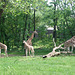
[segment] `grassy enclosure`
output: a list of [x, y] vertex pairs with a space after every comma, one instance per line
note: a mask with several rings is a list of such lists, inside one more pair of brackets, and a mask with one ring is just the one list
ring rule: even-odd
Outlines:
[[[74, 48], [74, 52], [71, 54], [61, 54], [58, 56], [44, 59], [42, 56], [47, 54], [52, 51], [54, 47], [53, 39], [53, 37], [56, 44], [56, 46], [58, 46], [63, 43], [64, 43], [70, 39], [68, 47], [70, 47], [70, 51], [72, 48], [72, 46], [75, 46], [75, 39], [71, 37], [75, 36], [75, 0], [0, 0], [0, 47], [1, 52], [0, 53], [2, 54], [0, 58], [0, 75], [75, 75], [75, 47]], [[23, 56], [25, 55], [24, 50], [24, 45], [23, 40], [24, 40], [27, 42], [29, 39], [29, 43], [28, 44], [33, 46], [35, 51], [34, 55], [35, 55], [34, 57], [26, 56], [28, 57]], [[5, 56], [4, 49], [5, 49], [8, 54], [8, 57]], [[37, 34], [33, 33], [36, 32]], [[55, 51], [59, 51], [59, 48], [58, 50]], [[64, 44], [63, 47], [65, 47]], [[2, 51], [1, 48], [2, 48], [3, 48]], [[1, 44], [2, 43], [4, 44]], [[61, 52], [61, 49], [60, 50]]]
[[34, 57], [17, 56], [13, 56], [15, 57], [10, 57], [0, 58], [0, 75], [74, 75], [75, 73], [75, 57], [73, 56], [68, 56], [60, 57], [62, 56], [58, 57], [55, 57], [44, 59], [41, 57], [35, 56], [37, 57], [32, 58]]
[[[50, 43], [46, 41], [46, 42], [43, 43], [42, 41], [36, 41], [38, 42], [34, 42], [35, 56], [36, 57], [31, 57], [29, 56], [25, 57], [24, 54], [24, 50], [16, 50], [8, 51], [9, 57], [4, 57], [0, 58], [0, 74], [3, 75], [74, 75], [75, 73], [75, 56], [71, 56], [67, 54], [68, 55], [61, 54], [60, 56], [54, 57], [44, 59], [43, 60], [42, 55], [44, 55], [52, 51], [53, 45], [53, 43], [51, 47], [50, 44], [51, 46], [51, 40]], [[4, 53], [5, 52], [1, 53], [4, 54]]]

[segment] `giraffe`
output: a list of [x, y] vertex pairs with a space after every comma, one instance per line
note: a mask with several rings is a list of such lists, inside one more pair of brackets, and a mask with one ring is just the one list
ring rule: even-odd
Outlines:
[[34, 31], [31, 36], [27, 41], [28, 44], [31, 45], [32, 45], [32, 42], [31, 42], [34, 36], [34, 34], [38, 34], [37, 31]]
[[67, 40], [64, 44], [64, 51], [67, 47], [68, 51], [70, 51], [70, 45], [72, 48], [72, 53], [73, 51], [73, 47], [75, 47], [75, 37], [74, 35], [71, 39]]
[[[34, 36], [34, 34], [38, 34], [37, 31], [34, 31], [29, 39], [25, 42], [28, 42], [26, 43], [32, 46], [32, 40]], [[24, 43], [24, 50], [26, 46]], [[27, 53], [25, 49], [25, 54], [26, 55], [27, 55], [26, 52]]]
[[33, 46], [30, 45], [25, 41], [22, 42], [25, 44], [26, 50], [26, 57], [28, 53], [29, 50], [29, 57], [30, 55], [30, 50], [31, 50], [33, 57], [34, 55], [34, 50]]
[[8, 56], [7, 51], [7, 46], [4, 44], [0, 42], [0, 57], [1, 55], [1, 49], [4, 49], [5, 51], [6, 56]]

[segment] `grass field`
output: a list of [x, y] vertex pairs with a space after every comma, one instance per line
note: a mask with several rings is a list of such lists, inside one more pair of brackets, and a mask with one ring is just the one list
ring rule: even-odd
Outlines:
[[37, 56], [33, 57], [29, 57], [28, 55], [28, 57], [22, 56], [12, 56], [14, 57], [10, 57], [0, 58], [0, 75], [75, 75], [75, 57], [73, 56], [62, 56], [64, 57], [61, 56], [48, 58], [44, 59], [41, 57]]
[[50, 52], [51, 51], [52, 51], [53, 46], [52, 48], [48, 46], [50, 45], [48, 44], [45, 45], [44, 43], [43, 45], [39, 43], [39, 44], [37, 47], [36, 45], [34, 46], [35, 50], [35, 57], [29, 57], [29, 56], [27, 57], [23, 56], [24, 54], [23, 50], [13, 50], [8, 52], [8, 54], [11, 56], [7, 57], [1, 57], [0, 60], [0, 75], [75, 75], [75, 56], [67, 55], [62, 55], [55, 57], [47, 58], [45, 59], [41, 57], [41, 56], [46, 54]]

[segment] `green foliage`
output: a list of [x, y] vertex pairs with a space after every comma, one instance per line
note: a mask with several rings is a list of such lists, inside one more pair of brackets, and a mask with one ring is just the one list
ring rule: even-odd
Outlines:
[[[75, 35], [75, 7], [74, 0], [67, 0], [60, 1], [62, 0], [57, 0], [50, 2], [50, 5], [47, 4], [47, 1], [49, 0], [43, 1], [45, 0], [0, 0], [0, 42], [4, 43], [7, 45], [8, 49], [8, 54], [15, 55], [24, 55], [23, 42], [24, 38], [25, 40], [29, 39], [26, 37], [29, 36], [30, 38], [31, 34], [30, 31], [34, 31], [34, 9], [36, 10], [35, 13], [35, 24], [36, 28], [38, 31], [38, 37], [33, 39], [32, 41], [35, 51], [35, 56], [34, 58], [28, 57], [20, 57], [22, 56], [0, 58], [0, 74], [3, 75], [36, 75], [34, 74], [39, 75], [74, 75], [75, 73], [75, 66], [74, 68], [75, 62], [75, 57], [73, 56], [65, 56], [65, 58], [63, 57], [48, 58], [46, 59], [45, 60], [40, 57], [36, 56], [39, 55], [44, 55], [52, 51], [54, 47], [53, 40], [53, 35], [47, 35], [47, 30], [45, 26], [46, 25], [48, 25], [50, 27], [54, 27], [54, 19], [57, 20], [56, 27], [58, 28], [56, 29], [57, 35], [57, 40], [56, 44], [57, 46], [62, 43], [69, 39], [73, 36]], [[55, 9], [54, 5], [55, 3], [56, 7]]]
[[[52, 41], [52, 36], [48, 35], [46, 35], [47, 31], [45, 25], [48, 25], [50, 27], [54, 27], [54, 19], [56, 20], [57, 18], [57, 31], [56, 29], [57, 33], [57, 44], [61, 43], [69, 39], [73, 36], [75, 35], [75, 19], [74, 15], [75, 16], [74, 12], [75, 8], [74, 9], [74, 4], [69, 0], [65, 2], [65, 0], [61, 1], [62, 0], [58, 0], [50, 2], [50, 5], [47, 4], [47, 1], [41, 0], [34, 0], [36, 1], [32, 0], [8, 0], [5, 2], [1, 0], [0, 5], [2, 11], [3, 8], [3, 12], [0, 19], [0, 42], [4, 43], [8, 46], [8, 50], [13, 50], [14, 47], [18, 49], [18, 50], [23, 48], [23, 42], [22, 44], [23, 39], [27, 40], [28, 39], [27, 36], [31, 37], [30, 36], [32, 35], [28, 32], [33, 31], [34, 31], [34, 9], [36, 10], [35, 13], [35, 26], [38, 31], [39, 31], [37, 42], [40, 38], [42, 41], [43, 42], [45, 42], [44, 46], [47, 42], [48, 44], [47, 49], [50, 45], [51, 49], [52, 47], [49, 43], [50, 41], [52, 45], [51, 39]], [[56, 4], [56, 8], [54, 11], [54, 4]], [[33, 42], [34, 44], [34, 40], [33, 38]], [[72, 0], [73, 2], [75, 1], [73, 0]], [[2, 6], [5, 5], [5, 7]], [[55, 15], [54, 13], [55, 10]]]
[[45, 38], [46, 33], [47, 31], [46, 32], [46, 28], [43, 24], [41, 27], [40, 25], [38, 29], [39, 33], [38, 31], [39, 35], [39, 36], [41, 39]]

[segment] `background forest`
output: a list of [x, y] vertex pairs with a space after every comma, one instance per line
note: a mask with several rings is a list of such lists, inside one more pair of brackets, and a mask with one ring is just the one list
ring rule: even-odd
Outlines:
[[[75, 0], [53, 0], [49, 2], [48, 0], [0, 0], [0, 42], [5, 43], [8, 47], [8, 51], [17, 50], [23, 50], [23, 40], [27, 40], [31, 35], [32, 31], [33, 31], [37, 30], [38, 34], [38, 37], [35, 37], [33, 40], [33, 45], [35, 48], [35, 49], [39, 48], [40, 49], [46, 47], [44, 48], [49, 48], [49, 49], [53, 48], [53, 38], [55, 38], [55, 41], [58, 46], [59, 44], [64, 42], [69, 39], [73, 36], [75, 35]], [[53, 34], [47, 35], [47, 30], [46, 26], [51, 27], [55, 28], [54, 29]]]

